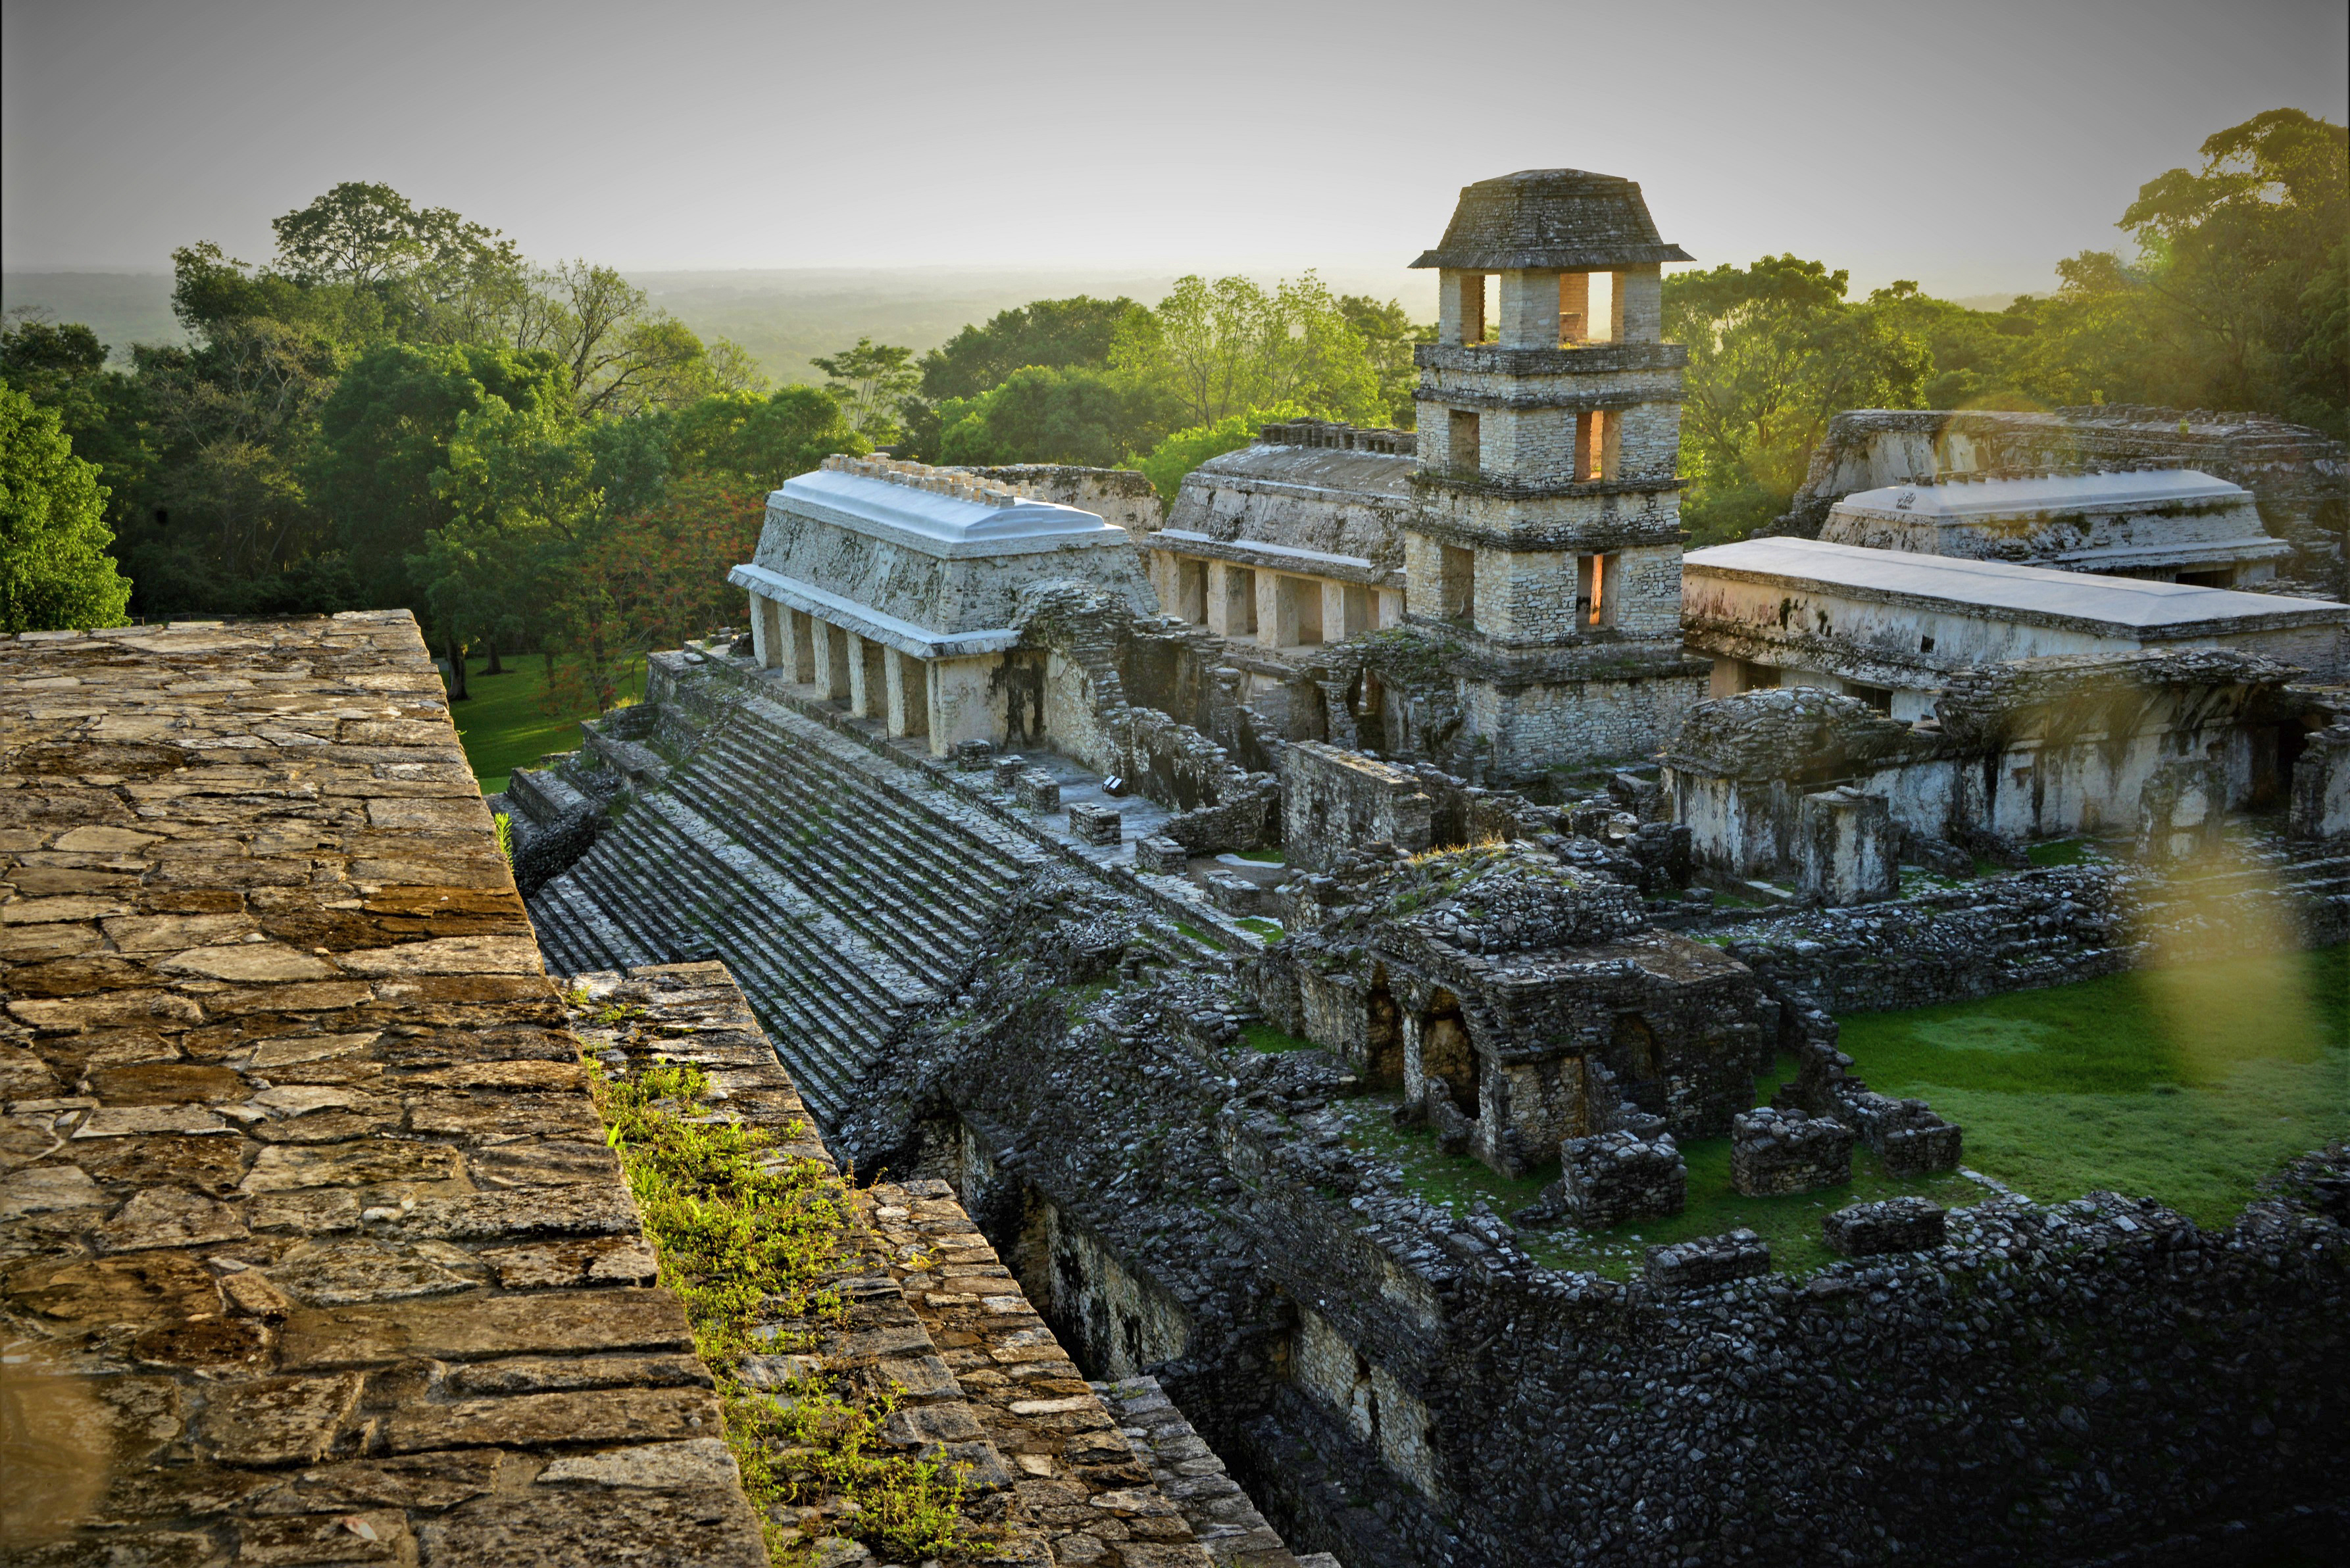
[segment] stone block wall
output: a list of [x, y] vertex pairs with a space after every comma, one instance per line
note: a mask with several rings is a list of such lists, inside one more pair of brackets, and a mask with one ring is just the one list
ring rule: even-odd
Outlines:
[[1416, 775], [1402, 768], [1320, 742], [1300, 742], [1284, 746], [1281, 758], [1283, 841], [1287, 865], [1308, 872], [1332, 865], [1359, 844], [1381, 840], [1409, 855], [1430, 847], [1435, 843], [1437, 803]]
[[1740, 1115], [1733, 1122], [1731, 1178], [1734, 1190], [1750, 1197], [1811, 1191], [1841, 1185], [1851, 1179], [1851, 1155], [1856, 1134], [1840, 1122], [1761, 1108]]
[[2338, 723], [2309, 735], [2293, 772], [2289, 819], [2293, 834], [2303, 839], [2323, 840], [2350, 836], [2350, 724]]
[[589, 1103], [580, 1059], [411, 618], [386, 611], [281, 623], [181, 625], [0, 640], [1, 1092], [0, 1223], [10, 1264], [0, 1291], [16, 1330], [5, 1373], [9, 1550], [49, 1562], [578, 1562], [764, 1565], [766, 1553], [720, 1432], [720, 1408]]
[[1687, 1167], [1672, 1137], [1664, 1134], [1648, 1141], [1630, 1132], [1614, 1132], [1565, 1140], [1562, 1146], [1561, 1206], [1576, 1225], [1590, 1230], [1607, 1229], [1629, 1220], [1680, 1213], [1686, 1203]]

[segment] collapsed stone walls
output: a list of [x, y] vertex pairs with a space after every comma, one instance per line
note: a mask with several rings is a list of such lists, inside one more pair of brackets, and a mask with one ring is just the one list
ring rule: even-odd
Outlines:
[[1390, 1164], [1351, 1145], [1334, 1106], [1366, 1086], [1345, 1064], [1316, 1050], [1253, 1050], [1237, 978], [1167, 948], [1117, 893], [1058, 873], [1032, 884], [962, 991], [881, 1070], [841, 1135], [863, 1165], [945, 1175], [1068, 1340], [1107, 1362], [1144, 1358], [1292, 1541], [1357, 1564], [1875, 1561], [1916, 1552], [1943, 1563], [2086, 1562], [2129, 1545], [2138, 1563], [2206, 1562], [2229, 1533], [2271, 1546], [2344, 1521], [2294, 1510], [2345, 1494], [2350, 1462], [2333, 1436], [2350, 1415], [2350, 1264], [2338, 1195], [2350, 1157], [2336, 1149], [2229, 1231], [2204, 1231], [2152, 1205], [2102, 1197], [2050, 1209], [2006, 1199], [1952, 1215], [1945, 1247], [1693, 1290], [1556, 1272], [1530, 1260], [1500, 1220], [1430, 1207]]
[[1834, 503], [1855, 492], [1952, 471], [2077, 469], [2086, 465], [2154, 462], [2189, 466], [2251, 490], [2269, 530], [2296, 546], [2293, 571], [2338, 597], [2350, 589], [2350, 451], [2320, 431], [2251, 413], [2097, 404], [2045, 412], [1855, 410], [1835, 415], [1787, 514], [1775, 521], [1771, 532], [1816, 538]]

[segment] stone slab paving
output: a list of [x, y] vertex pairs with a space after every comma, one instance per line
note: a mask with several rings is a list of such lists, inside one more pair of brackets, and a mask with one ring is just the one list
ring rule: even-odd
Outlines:
[[755, 1564], [766, 1560], [678, 1302], [653, 1284], [654, 1261], [592, 1108], [571, 1036], [412, 619], [402, 611], [278, 623], [180, 626], [0, 639], [0, 1559], [14, 1563]]
[[1219, 1568], [1339, 1568], [1328, 1552], [1294, 1556], [1205, 1441], [1162, 1389], [1157, 1378], [1145, 1375], [1091, 1385], [1163, 1494], [1173, 1501]]

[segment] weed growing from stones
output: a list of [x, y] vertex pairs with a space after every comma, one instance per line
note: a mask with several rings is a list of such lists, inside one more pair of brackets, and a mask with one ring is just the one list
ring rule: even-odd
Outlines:
[[795, 1378], [779, 1396], [743, 1382], [744, 1363], [752, 1355], [814, 1349], [814, 1333], [762, 1337], [761, 1325], [784, 1317], [818, 1324], [844, 1322], [847, 1304], [833, 1282], [851, 1260], [851, 1199], [847, 1183], [820, 1161], [776, 1153], [773, 1132], [712, 1116], [708, 1075], [695, 1066], [657, 1061], [620, 1077], [588, 1060], [594, 1098], [660, 1257], [660, 1279], [684, 1304], [701, 1356], [717, 1382], [729, 1441], [775, 1564], [796, 1563], [806, 1543], [777, 1512], [833, 1497], [855, 1506], [828, 1526], [889, 1557], [911, 1560], [981, 1555], [988, 1545], [962, 1519], [962, 1469], [875, 1450], [899, 1393], [852, 1400], [823, 1373]]

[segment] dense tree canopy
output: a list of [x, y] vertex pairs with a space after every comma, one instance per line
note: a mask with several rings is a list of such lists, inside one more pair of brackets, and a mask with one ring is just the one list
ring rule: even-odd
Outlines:
[[[1082, 296], [1035, 301], [967, 327], [925, 355], [868, 337], [813, 362], [828, 384], [769, 390], [738, 348], [699, 338], [617, 271], [582, 259], [538, 266], [494, 229], [379, 183], [343, 182], [274, 223], [275, 254], [256, 265], [201, 242], [174, 252], [173, 308], [189, 334], [184, 347], [134, 346], [118, 360], [87, 327], [16, 316], [0, 332], [0, 376], [41, 418], [12, 414], [11, 456], [68, 445], [40, 506], [10, 513], [12, 529], [37, 515], [72, 561], [104, 562], [109, 529], [139, 614], [277, 612], [408, 604], [439, 643], [544, 650], [584, 700], [635, 649], [726, 612], [723, 554], [750, 549], [763, 493], [834, 452], [895, 451], [958, 463], [1126, 463], [1171, 496], [1183, 473], [1277, 418], [1412, 423], [1415, 343], [1433, 335], [1392, 301], [1335, 296], [1316, 278], [1183, 277], [1156, 305]], [[1682, 457], [1686, 517], [1699, 541], [1736, 536], [1783, 511], [1829, 417], [1848, 406], [2035, 408], [2109, 400], [2254, 410], [2350, 436], [2350, 192], [2343, 127], [2280, 109], [2214, 134], [2198, 167], [2160, 173], [2118, 219], [2130, 246], [2062, 261], [2057, 289], [1995, 312], [1971, 310], [1899, 282], [1858, 299], [1827, 262], [1781, 255], [1667, 278], [1667, 332], [1690, 347]], [[120, 614], [121, 575], [91, 565], [84, 617]]]
[[1079, 295], [1066, 299], [1046, 299], [999, 313], [984, 325], [967, 325], [944, 345], [923, 355], [920, 363], [921, 394], [933, 401], [975, 397], [1002, 384], [1015, 371], [1030, 366], [1054, 369], [1106, 368], [1119, 324], [1141, 306], [1123, 296], [1107, 301]]
[[112, 538], [103, 521], [104, 495], [95, 466], [75, 456], [56, 410], [36, 407], [30, 398], [13, 389], [0, 387], [0, 633], [120, 625], [130, 588], [105, 552]]
[[1665, 336], [1686, 343], [1690, 356], [1683, 415], [1682, 470], [1694, 487], [1684, 514], [1694, 535], [1706, 540], [1741, 534], [1783, 511], [1801, 478], [1810, 451], [1835, 413], [1852, 407], [1917, 407], [1931, 363], [1921, 341], [1888, 318], [1879, 306], [1847, 304], [1848, 274], [1783, 254], [1742, 268], [1728, 265], [1669, 277], [1664, 286]]

